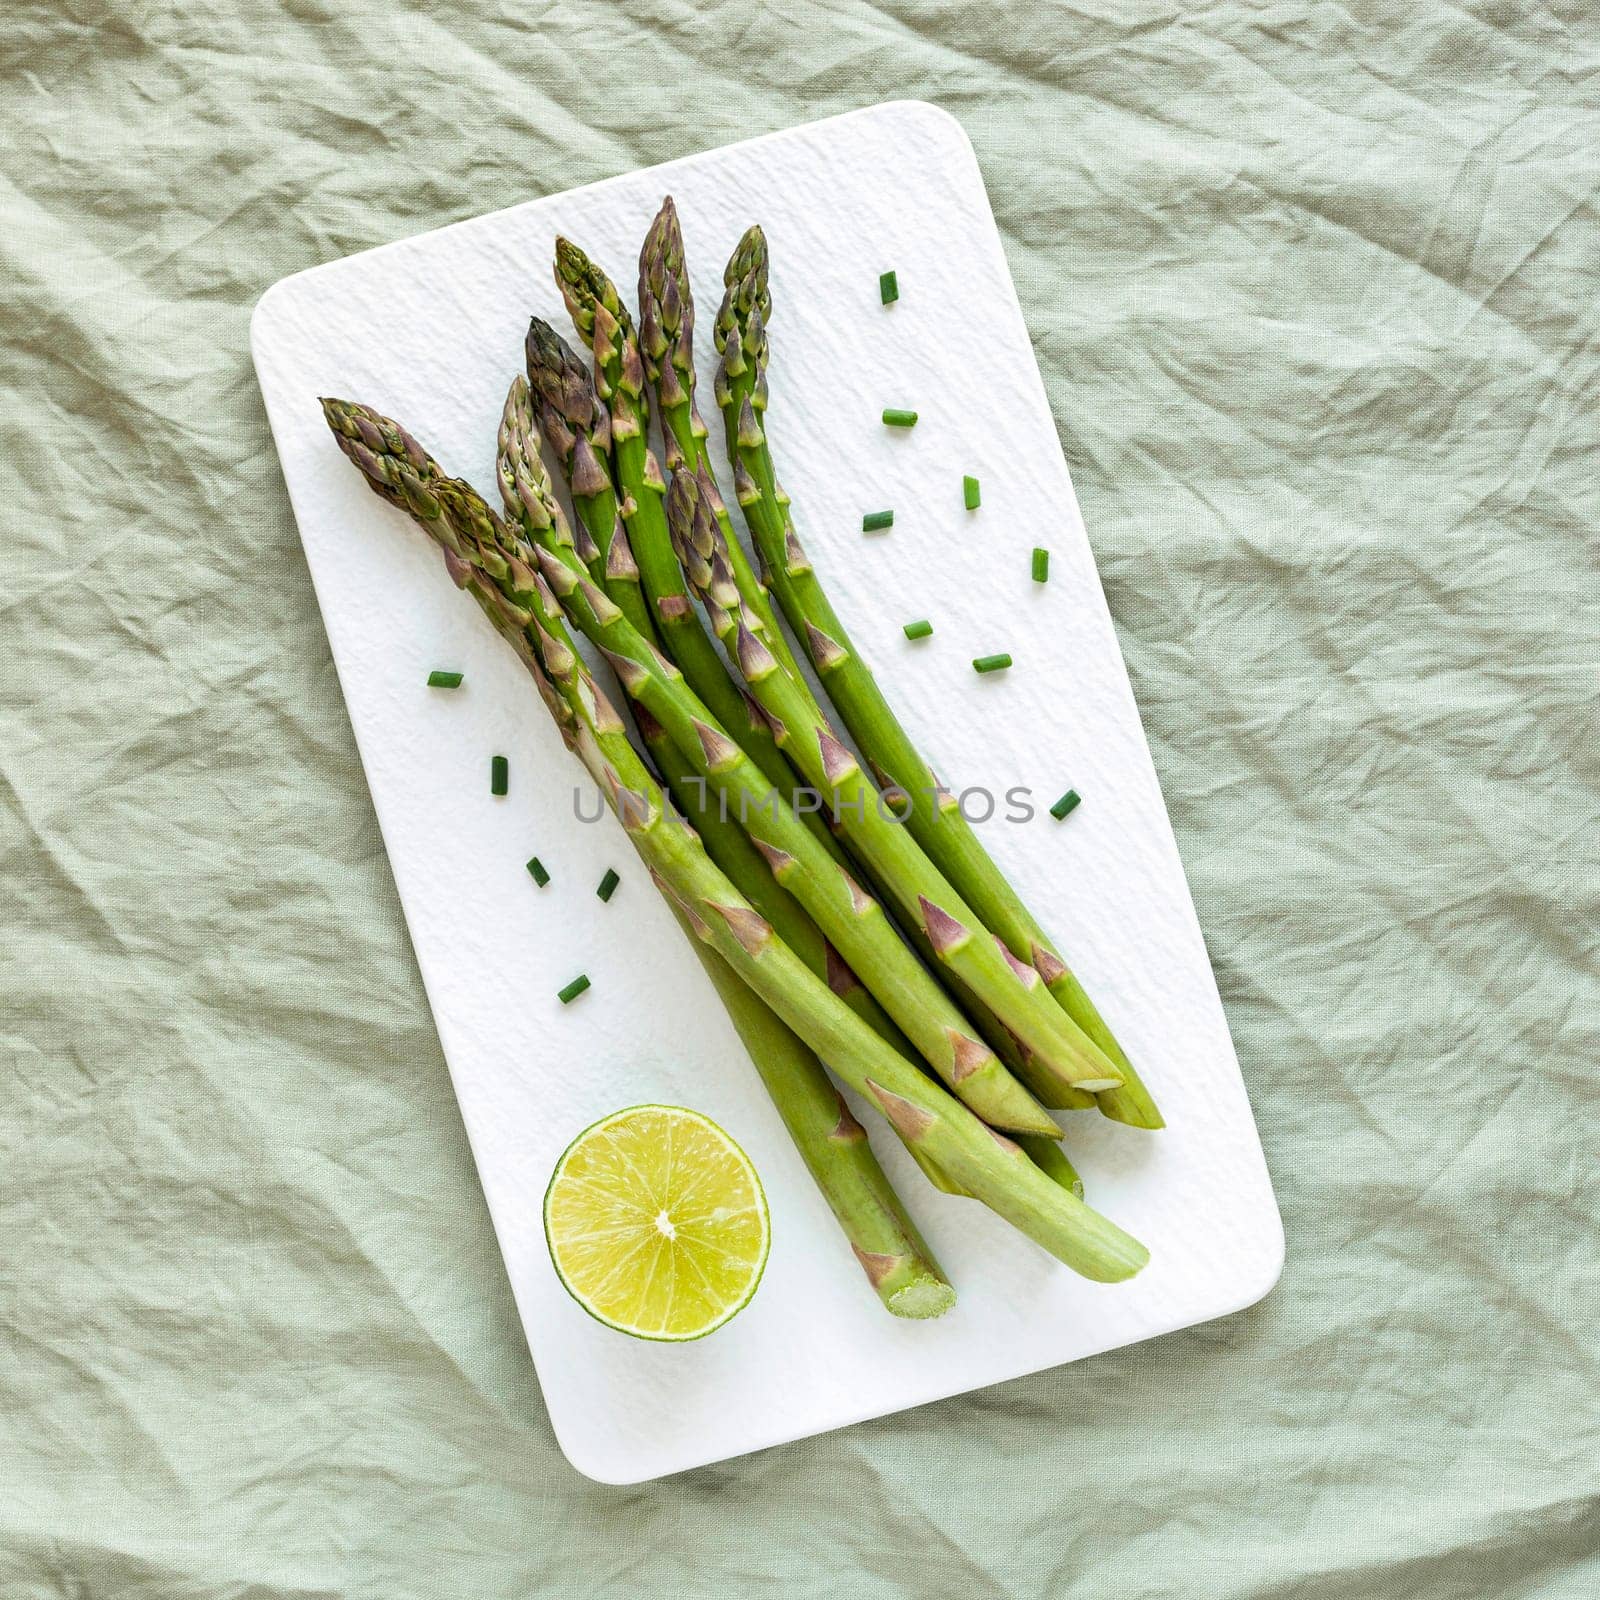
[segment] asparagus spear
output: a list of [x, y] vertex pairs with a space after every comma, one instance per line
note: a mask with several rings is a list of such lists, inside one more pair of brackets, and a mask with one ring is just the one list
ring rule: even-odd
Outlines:
[[[706, 429], [695, 403], [695, 372], [693, 360], [694, 304], [675, 207], [668, 196], [648, 234], [640, 260], [640, 350], [663, 423], [669, 469], [696, 474], [717, 521], [729, 568], [746, 616], [760, 619], [750, 626], [764, 640], [783, 637], [771, 611], [765, 587], [756, 582], [715, 485], [706, 440]], [[1078, 1108], [1095, 1104], [1093, 1096], [1034, 1066], [1030, 1052], [1008, 1043], [1010, 1035], [972, 992], [950, 973], [957, 998], [1010, 1069], [1047, 1105]], [[907, 925], [924, 958], [936, 962], [938, 958], [918, 924]], [[810, 696], [809, 685], [793, 669], [793, 657], [783, 654], [793, 680]]]
[[990, 932], [900, 823], [880, 807], [882, 799], [853, 756], [836, 737], [810, 698], [791, 681], [744, 621], [739, 598], [728, 574], [725, 545], [696, 476], [680, 471], [667, 497], [668, 521], [681, 564], [752, 694], [767, 714], [781, 749], [829, 802], [840, 829], [898, 903], [904, 917], [926, 935], [937, 957], [1033, 1054], [1036, 1069], [1068, 1088], [1095, 1090], [1115, 1087], [1122, 1081], [1116, 1068], [1045, 994], [1039, 972], [1016, 957]]
[[623, 725], [559, 629], [562, 609], [532, 564], [533, 550], [463, 482], [443, 476], [404, 430], [364, 409], [327, 401], [324, 409], [345, 452], [385, 499], [404, 508], [441, 544], [452, 579], [472, 594], [533, 672], [543, 700], [611, 804], [658, 887], [676, 903], [698, 939], [709, 945], [817, 1055], [836, 1060], [850, 1085], [878, 1107], [905, 1141], [917, 1143], [982, 1201], [1075, 1270], [1099, 1281], [1119, 1281], [1135, 1274], [1149, 1258], [1143, 1246], [1041, 1173], [1014, 1143], [987, 1126], [891, 1048], [800, 962], [705, 854], [695, 836], [675, 815], [627, 739]]
[[[736, 822], [723, 816], [717, 802], [704, 792], [705, 786], [649, 711], [636, 703], [633, 716], [640, 735], [677, 808], [694, 829], [708, 855], [815, 976], [822, 977], [832, 991], [902, 1055], [915, 1057], [912, 1047], [790, 894], [778, 884], [760, 853]], [[958, 1194], [963, 1192], [939, 1171], [915, 1143], [906, 1148], [932, 1185], [946, 1193]], [[1058, 1169], [1034, 1156], [1034, 1147], [1053, 1143], [1041, 1135], [1021, 1136], [1031, 1141], [1023, 1147], [1052, 1176]]]
[[811, 1176], [838, 1221], [873, 1288], [891, 1314], [910, 1319], [937, 1318], [954, 1305], [956, 1294], [872, 1152], [866, 1133], [807, 1046], [743, 981], [713, 948], [699, 940], [680, 902], [668, 901], [700, 959]]
[[896, 933], [879, 904], [850, 877], [687, 685], [678, 669], [630, 623], [589, 576], [558, 506], [531, 465], [540, 457], [531, 414], [511, 407], [506, 414], [511, 433], [501, 459], [501, 482], [513, 489], [506, 501], [545, 578], [573, 622], [607, 656], [631, 700], [651, 714], [755, 842], [776, 879], [795, 896], [945, 1084], [987, 1121], [1012, 1131], [1060, 1136], [1048, 1114], [1010, 1074]]
[[[708, 853], [810, 969], [902, 1054], [913, 1054], [911, 1046], [792, 895], [779, 884], [746, 834], [707, 794], [705, 781], [698, 777], [645, 706], [633, 706], [637, 728], [680, 812], [690, 819]], [[497, 464], [503, 501], [512, 520], [520, 520], [524, 501], [537, 506], [539, 515], [553, 519], [560, 514], [538, 445], [533, 399], [528, 382], [519, 376], [511, 385], [499, 430]], [[597, 413], [604, 416], [586, 370], [547, 326], [535, 322], [529, 341], [541, 350], [537, 366], [549, 381], [539, 411], [556, 431], [556, 446], [572, 478], [574, 454], [572, 441]], [[590, 574], [646, 640], [654, 636], [649, 609], [642, 603], [632, 562], [617, 563], [596, 543], [587, 554]], [[724, 684], [732, 684], [691, 611], [680, 616], [712, 654], [711, 666]], [[913, 1145], [911, 1153], [934, 1185], [949, 1193], [958, 1191]], [[609, 449], [591, 449], [578, 465], [606, 462]], [[688, 637], [680, 626], [663, 632], [670, 643]], [[612, 548], [627, 538], [619, 523], [614, 530]], [[683, 582], [674, 557], [671, 570], [679, 583]], [[589, 480], [598, 499], [597, 476]]]
[[[880, 1167], [863, 1131], [805, 1043], [685, 924], [694, 945], [805, 1164], [841, 1226], [859, 1262], [887, 1309], [902, 1317], [937, 1317], [954, 1303], [954, 1292]], [[512, 536], [469, 486], [448, 478], [401, 427], [365, 407], [325, 399], [322, 407], [339, 443], [377, 493], [409, 515], [440, 544], [452, 579], [471, 594], [529, 668], [547, 706], [570, 745], [577, 733], [576, 717], [548, 673], [552, 664], [575, 673], [578, 661], [558, 623], [529, 609], [526, 599], [537, 581]]]
[[628, 743], [620, 720], [579, 664], [568, 700], [578, 715], [577, 751], [601, 786], [659, 889], [678, 905], [698, 938], [710, 945], [820, 1057], [834, 1061], [851, 1086], [877, 1106], [904, 1141], [921, 1146], [936, 1164], [991, 1209], [1083, 1276], [1108, 1283], [1132, 1277], [1149, 1258], [1143, 1246], [1043, 1173], [1013, 1141], [995, 1132], [884, 1042], [799, 961], [702, 851], [691, 830], [676, 820]]
[[654, 391], [663, 427], [668, 470], [674, 474], [682, 468], [701, 474], [713, 510], [724, 532], [732, 577], [742, 601], [755, 620], [751, 625], [797, 684], [804, 681], [784, 633], [777, 622], [766, 587], [760, 582], [734, 533], [706, 447], [707, 430], [695, 402], [696, 379], [693, 356], [694, 303], [674, 201], [668, 195], [651, 226], [641, 252], [639, 268], [640, 347], [645, 373]]
[[[650, 632], [638, 568], [623, 522], [611, 471], [613, 435], [611, 413], [597, 394], [587, 369], [548, 324], [533, 318], [526, 339], [528, 381], [532, 389], [530, 404], [536, 404], [542, 433], [556, 451], [578, 515], [580, 554], [605, 582], [613, 599], [642, 631]], [[618, 426], [627, 432], [631, 421], [635, 431], [629, 435], [632, 455], [645, 448], [635, 417], [630, 417], [619, 399]], [[638, 469], [644, 475], [647, 466], [642, 460]]]
[[1116, 1068], [1123, 1081], [1096, 1097], [1108, 1117], [1139, 1127], [1158, 1128], [1164, 1123], [1155, 1101], [1075, 975], [995, 863], [901, 725], [832, 606], [794, 532], [788, 499], [777, 482], [766, 428], [768, 347], [766, 329], [771, 313], [767, 246], [759, 226], [743, 236], [725, 273], [726, 294], [716, 322], [716, 339], [721, 358], [715, 387], [735, 468], [736, 495], [749, 523], [768, 582], [856, 742], [883, 778], [909, 796], [908, 830], [1015, 957], [1034, 966], [1060, 1007]]
[[[650, 711], [634, 704], [634, 722], [675, 804], [701, 838], [701, 845], [786, 943], [857, 1015], [902, 1054], [916, 1054], [909, 1042], [799, 903], [775, 878], [744, 830], [706, 793], [706, 786]], [[498, 473], [507, 517], [519, 523], [529, 506], [534, 517], [555, 520], [560, 514], [539, 447], [529, 383], [519, 377], [512, 382], [499, 429]], [[652, 636], [650, 616], [624, 566], [620, 577], [598, 544], [589, 553], [589, 574], [647, 640]], [[909, 1151], [933, 1186], [951, 1195], [961, 1192], [913, 1145]], [[562, 384], [563, 395], [580, 401], [590, 378], [573, 357], [575, 376]], [[727, 969], [707, 953], [707, 966], [715, 979]], [[697, 618], [689, 618], [699, 639], [706, 638]], [[565, 457], [571, 448], [558, 440], [557, 449]], [[627, 539], [619, 525], [613, 538]], [[566, 416], [557, 416], [559, 430]]]
[[[595, 367], [612, 407], [602, 400], [586, 366], [546, 322], [534, 318], [527, 339], [527, 366], [539, 429], [552, 438], [585, 527], [607, 526], [608, 501], [599, 479], [615, 477], [624, 490], [623, 515], [612, 519], [605, 539], [578, 537], [576, 547], [592, 574], [643, 637], [658, 639], [696, 693], [749, 752], [770, 782], [790, 797], [797, 782], [758, 707], [737, 688], [699, 620], [671, 547], [661, 503], [660, 472], [638, 426], [642, 403], [633, 377], [641, 361], [631, 326], [610, 282], [589, 263], [588, 270], [606, 289], [606, 301], [597, 303], [584, 322], [595, 351]], [[814, 812], [802, 818], [842, 865], [845, 857]], [[639, 573], [643, 595], [631, 583], [631, 572]], [[586, 261], [573, 245], [567, 251]], [[573, 447], [581, 436], [587, 449]]]

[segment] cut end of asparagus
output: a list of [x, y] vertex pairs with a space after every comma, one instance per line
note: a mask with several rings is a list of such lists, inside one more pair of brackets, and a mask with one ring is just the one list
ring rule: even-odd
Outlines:
[[954, 1307], [957, 1299], [956, 1291], [951, 1285], [930, 1277], [922, 1278], [902, 1289], [888, 1293], [883, 1302], [892, 1315], [910, 1320], [929, 1320], [941, 1316]]

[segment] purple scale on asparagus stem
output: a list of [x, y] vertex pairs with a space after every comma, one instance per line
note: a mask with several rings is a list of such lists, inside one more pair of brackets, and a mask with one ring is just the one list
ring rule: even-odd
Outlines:
[[782, 874], [796, 865], [796, 857], [751, 834], [751, 842], [764, 859], [775, 877], [781, 878]]
[[615, 525], [606, 557], [604, 572], [609, 581], [638, 582], [640, 575], [626, 532], [619, 517]]
[[724, 919], [733, 935], [750, 954], [757, 954], [772, 940], [771, 926], [749, 906], [727, 905], [711, 902], [708, 909], [716, 912]]
[[588, 529], [587, 525], [580, 519], [572, 542], [577, 554], [586, 566], [590, 566], [599, 558], [599, 549]]
[[851, 752], [826, 727], [816, 730], [824, 775], [829, 785], [835, 787], [860, 771], [859, 764]]
[[808, 651], [819, 673], [827, 673], [850, 659], [849, 655], [838, 643], [808, 620], [805, 631]]
[[958, 1084], [998, 1059], [993, 1051], [985, 1044], [952, 1028], [947, 1028], [946, 1032], [952, 1046], [953, 1058], [953, 1079]]
[[693, 722], [695, 734], [708, 768], [713, 772], [729, 770], [741, 761], [743, 753], [739, 746], [720, 731], [695, 718]]
[[1024, 987], [1031, 990], [1040, 984], [1040, 976], [1034, 967], [1017, 959], [1003, 942], [996, 935], [994, 941], [1011, 970]]
[[1069, 970], [1064, 962], [1044, 945], [1035, 942], [1032, 947], [1033, 964], [1047, 985], [1052, 984], [1069, 974]]
[[611, 487], [609, 476], [601, 466], [593, 446], [588, 438], [580, 435], [575, 443], [569, 477], [573, 494], [584, 497], [590, 497], [604, 492]]
[[936, 954], [942, 958], [966, 945], [972, 938], [971, 932], [961, 923], [925, 896], [919, 895], [918, 899], [925, 931]]
[[681, 679], [682, 674], [677, 665], [666, 656], [660, 650], [652, 641], [646, 640], [645, 645], [658, 670], [664, 677], [674, 680]]
[[748, 683], [757, 683], [777, 669], [777, 661], [765, 645], [741, 620], [738, 625], [735, 652], [742, 675]]
[[926, 1135], [935, 1123], [934, 1115], [891, 1091], [869, 1078], [866, 1082], [866, 1088], [896, 1132], [907, 1142], [914, 1143]]
[[840, 875], [844, 880], [851, 899], [852, 913], [859, 918], [877, 907], [877, 901], [868, 894], [850, 873], [841, 868]]
[[580, 576], [577, 580], [578, 588], [586, 604], [603, 627], [621, 618], [622, 612], [588, 576]]
[[824, 940], [825, 977], [831, 991], [839, 995], [850, 994], [862, 987], [860, 980], [851, 967], [842, 958], [832, 944]]
[[564, 598], [571, 595], [578, 587], [578, 576], [551, 551], [540, 545], [536, 549], [542, 575], [557, 597]]
[[611, 667], [630, 698], [636, 698], [638, 694], [650, 681], [651, 674], [647, 668], [632, 658], [610, 650], [602, 646], [600, 652]]
[[869, 1280], [876, 1289], [900, 1267], [906, 1258], [901, 1255], [867, 1252], [853, 1242], [851, 1247]]
[[866, 1131], [854, 1116], [842, 1095], [836, 1091], [838, 1110], [838, 1121], [828, 1137], [833, 1141], [855, 1143], [866, 1139]]
[[576, 658], [566, 645], [549, 635], [542, 626], [536, 622], [532, 624], [536, 631], [538, 649], [547, 669], [551, 675], [559, 680], [571, 673], [576, 665]]
[[667, 738], [666, 731], [662, 725], [649, 709], [635, 701], [632, 705], [633, 716], [641, 737], [648, 745], [656, 745], [661, 743]]

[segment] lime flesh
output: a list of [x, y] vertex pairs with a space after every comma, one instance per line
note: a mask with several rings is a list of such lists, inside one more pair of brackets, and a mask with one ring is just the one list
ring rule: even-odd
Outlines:
[[558, 1161], [543, 1202], [546, 1238], [557, 1274], [574, 1300], [605, 1326], [636, 1337], [664, 1341], [697, 1340], [721, 1326], [750, 1301], [760, 1280], [770, 1245], [769, 1211], [759, 1177], [741, 1148], [709, 1118], [682, 1107], [643, 1105], [616, 1112], [579, 1133]]

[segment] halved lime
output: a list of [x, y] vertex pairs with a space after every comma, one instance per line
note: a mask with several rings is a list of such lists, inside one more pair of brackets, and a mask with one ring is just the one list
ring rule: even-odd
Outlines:
[[769, 1212], [759, 1176], [739, 1146], [708, 1117], [680, 1106], [644, 1105], [621, 1110], [591, 1125], [573, 1140], [558, 1162], [544, 1199], [544, 1225], [552, 1260], [564, 1286], [585, 1310], [608, 1327], [646, 1340], [687, 1341], [705, 1336], [732, 1318], [753, 1297], [767, 1259], [770, 1241]]

